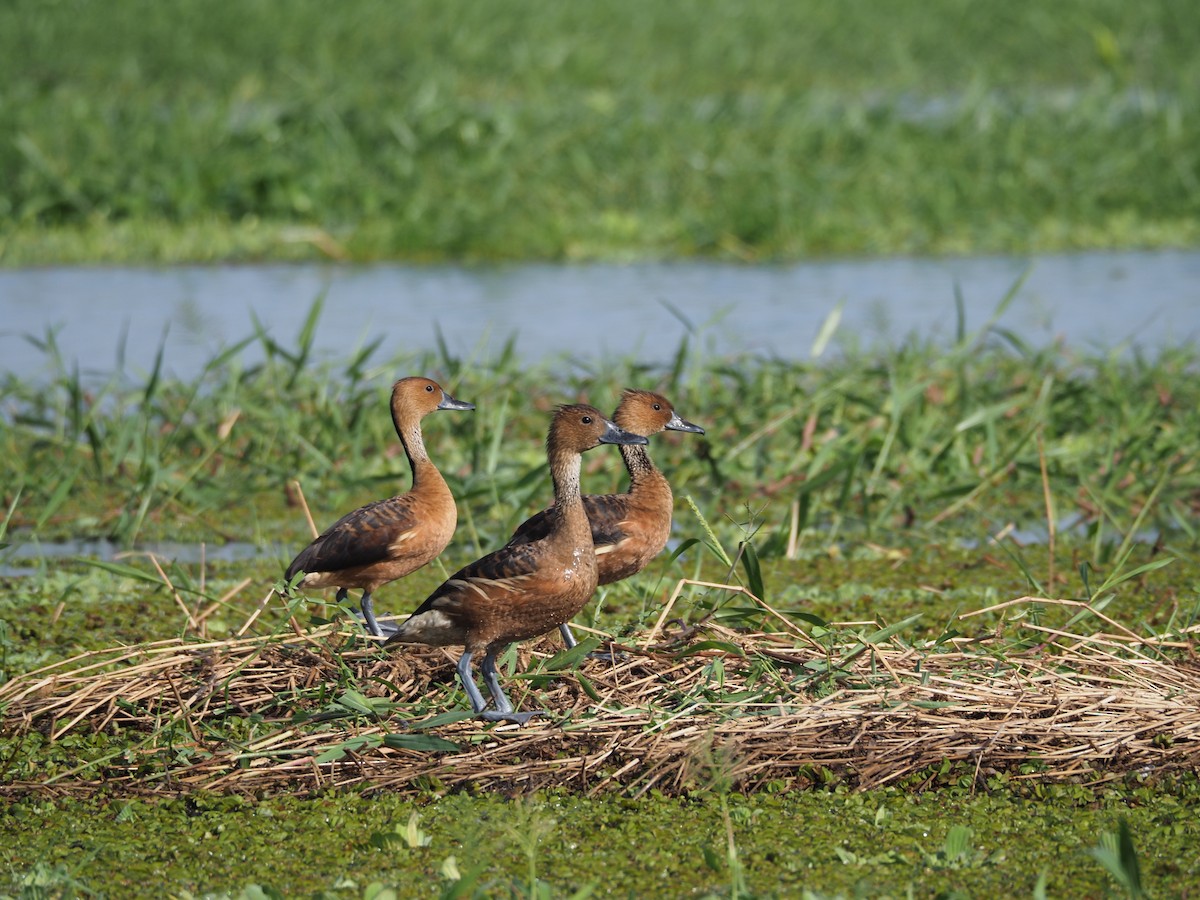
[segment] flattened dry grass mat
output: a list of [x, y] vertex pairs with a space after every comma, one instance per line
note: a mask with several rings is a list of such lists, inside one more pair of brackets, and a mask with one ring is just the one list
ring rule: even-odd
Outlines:
[[[1009, 626], [1005, 637], [905, 642], [893, 626], [807, 630], [779, 615], [780, 630], [737, 630], [715, 623], [663, 631], [659, 626], [625, 644], [587, 638], [572, 652], [550, 638], [510, 653], [500, 668], [517, 708], [549, 710], [523, 727], [485, 723], [471, 717], [453, 670], [458, 650], [411, 647], [385, 653], [353, 631], [331, 625], [308, 631], [216, 641], [180, 639], [87, 653], [0, 685], [6, 751], [0, 761], [0, 793], [165, 795], [198, 790], [258, 794], [352, 788], [413, 792], [461, 788], [522, 792], [554, 785], [589, 793], [683, 792], [710, 784], [715, 765], [736, 790], [800, 787], [835, 777], [862, 788], [920, 781], [919, 775], [950, 760], [981, 779], [999, 772], [1014, 778], [1098, 780], [1197, 767], [1200, 756], [1200, 669], [1190, 634], [1171, 641], [1139, 637], [1096, 613], [1108, 631], [1079, 635], [1038, 625], [1032, 616]], [[1024, 598], [1003, 605], [1067, 603]]]

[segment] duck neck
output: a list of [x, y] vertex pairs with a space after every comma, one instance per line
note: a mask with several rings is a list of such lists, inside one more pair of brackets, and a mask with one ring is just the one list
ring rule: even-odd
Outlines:
[[554, 531], [565, 533], [573, 540], [585, 536], [590, 544], [591, 538], [591, 530], [582, 501], [580, 484], [582, 456], [578, 453], [560, 453], [553, 456], [549, 461], [554, 488], [555, 506], [558, 512], [554, 519]]
[[412, 489], [417, 490], [427, 483], [441, 481], [441, 476], [430, 460], [424, 444], [420, 420], [409, 420], [393, 411], [393, 420], [395, 428], [409, 463], [412, 474]]
[[621, 445], [619, 448], [631, 480], [631, 485], [635, 486], [639, 483], [652, 479], [654, 475], [658, 474], [657, 470], [649, 456], [645, 445]]
[[663, 489], [666, 485], [666, 480], [654, 465], [644, 445], [623, 445], [619, 448], [630, 477], [630, 488], [629, 493], [634, 494]]

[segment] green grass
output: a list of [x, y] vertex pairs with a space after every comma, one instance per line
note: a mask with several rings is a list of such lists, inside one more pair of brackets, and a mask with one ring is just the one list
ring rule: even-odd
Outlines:
[[[60, 359], [51, 333], [39, 339], [54, 374], [48, 383], [28, 381], [11, 372], [0, 380], [0, 504], [8, 513], [9, 540], [108, 537], [120, 543], [165, 540], [217, 543], [234, 540], [295, 547], [308, 531], [290, 484], [298, 480], [318, 522], [328, 522], [350, 507], [406, 489], [408, 473], [386, 410], [391, 381], [405, 374], [429, 373], [479, 409], [464, 416], [433, 416], [425, 421], [428, 444], [460, 502], [459, 553], [490, 549], [550, 496], [543, 447], [548, 412], [555, 403], [581, 398], [610, 410], [626, 385], [662, 388], [684, 415], [708, 428], [704, 438], [663, 435], [653, 441], [680, 498], [691, 497], [730, 546], [751, 535], [763, 558], [798, 554], [851, 536], [890, 543], [966, 536], [981, 540], [1011, 523], [1022, 529], [1044, 527], [1049, 513], [1088, 541], [1093, 564], [1102, 565], [1128, 549], [1121, 539], [1135, 530], [1194, 541], [1193, 510], [1200, 484], [1200, 394], [1195, 347], [1184, 346], [1149, 355], [1031, 348], [1008, 332], [960, 327], [958, 341], [948, 349], [911, 340], [895, 350], [854, 350], [852, 336], [816, 363], [705, 355], [703, 333], [692, 335], [661, 365], [616, 358], [591, 364], [561, 359], [526, 367], [508, 350], [489, 360], [456, 358], [443, 347], [428, 354], [382, 359], [371, 344], [349, 358], [314, 365], [310, 347], [323, 310], [318, 302], [291, 347], [258, 332], [224, 351], [190, 384], [164, 377], [156, 364], [147, 376], [120, 371], [91, 383]], [[617, 454], [598, 450], [585, 458], [588, 490], [612, 491], [622, 477]], [[248, 349], [261, 351], [265, 362], [246, 362]]]
[[1188, 3], [1033, 2], [975, 5], [950, 0], [853, 5], [810, 2], [645, 4], [622, 0], [554, 7], [520, 3], [497, 13], [481, 4], [413, 2], [400, 9], [364, 0], [339, 4], [183, 2], [166, 9], [146, 0], [110, 4], [24, 1], [0, 9], [0, 145], [0, 265], [281, 258], [562, 259], [694, 255], [757, 259], [833, 254], [1018, 251], [1127, 246], [1195, 246], [1200, 236], [1200, 62], [1200, 12]]

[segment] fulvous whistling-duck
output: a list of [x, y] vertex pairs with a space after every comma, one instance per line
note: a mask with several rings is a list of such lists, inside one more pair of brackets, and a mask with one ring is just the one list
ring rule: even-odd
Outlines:
[[[626, 494], [584, 495], [583, 502], [590, 522], [597, 561], [599, 584], [608, 584], [630, 577], [645, 568], [665, 547], [671, 531], [673, 496], [667, 479], [651, 460], [646, 447], [638, 445], [623, 445], [620, 450], [630, 477], [630, 487]], [[704, 435], [703, 428], [682, 419], [664, 396], [649, 391], [626, 389], [612, 418], [618, 426], [631, 433], [649, 437], [666, 429]], [[555, 515], [555, 507], [550, 507], [529, 518], [517, 528], [509, 542], [513, 545], [535, 540], [546, 534]], [[568, 623], [560, 625], [561, 635], [569, 648], [576, 643]]]
[[284, 577], [289, 581], [299, 572], [305, 573], [297, 587], [310, 588], [338, 587], [337, 600], [343, 602], [350, 588], [362, 588], [361, 608], [368, 630], [377, 637], [382, 634], [373, 612], [372, 593], [384, 584], [407, 575], [434, 559], [447, 546], [456, 528], [457, 514], [454, 499], [443, 477], [426, 453], [421, 427], [422, 417], [436, 410], [473, 410], [475, 405], [452, 398], [437, 382], [421, 377], [408, 377], [394, 383], [391, 398], [391, 412], [394, 425], [412, 470], [412, 488], [405, 494], [371, 503], [345, 515], [310, 543], [288, 566]]
[[[432, 593], [386, 642], [465, 646], [456, 668], [475, 713], [490, 721], [525, 722], [537, 712], [516, 713], [500, 685], [495, 660], [497, 653], [513, 642], [537, 636], [570, 620], [586, 603], [597, 586], [597, 569], [591, 534], [580, 492], [581, 454], [603, 442], [622, 445], [648, 443], [647, 438], [624, 431], [591, 406], [579, 404], [560, 407], [553, 417], [546, 444], [557, 512], [545, 535], [526, 544], [505, 546], [461, 569]], [[496, 707], [489, 711], [472, 674], [472, 657], [484, 653], [480, 668]]]

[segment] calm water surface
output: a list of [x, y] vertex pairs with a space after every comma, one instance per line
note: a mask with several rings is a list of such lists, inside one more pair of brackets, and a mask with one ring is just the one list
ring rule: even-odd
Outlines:
[[1200, 338], [1200, 251], [1083, 254], [1019, 258], [845, 260], [751, 266], [695, 261], [621, 265], [377, 266], [286, 265], [154, 268], [71, 268], [0, 271], [0, 368], [30, 378], [50, 372], [45, 355], [24, 337], [54, 330], [64, 358], [86, 374], [112, 371], [124, 334], [126, 367], [134, 373], [151, 367], [158, 347], [165, 342], [169, 371], [190, 378], [221, 349], [253, 333], [254, 316], [285, 347], [291, 346], [315, 297], [327, 296], [315, 347], [322, 358], [338, 357], [382, 335], [377, 358], [434, 348], [439, 329], [452, 352], [469, 359], [490, 359], [513, 337], [519, 357], [532, 362], [565, 355], [586, 362], [632, 356], [650, 364], [668, 360], [686, 334], [713, 352], [750, 352], [807, 360], [826, 317], [841, 303], [842, 320], [833, 344], [868, 346], [899, 341], [911, 335], [950, 341], [955, 333], [955, 290], [963, 295], [968, 330], [982, 326], [1023, 272], [1029, 275], [999, 324], [1037, 346], [1059, 339], [1083, 350], [1133, 345], [1151, 350]]

